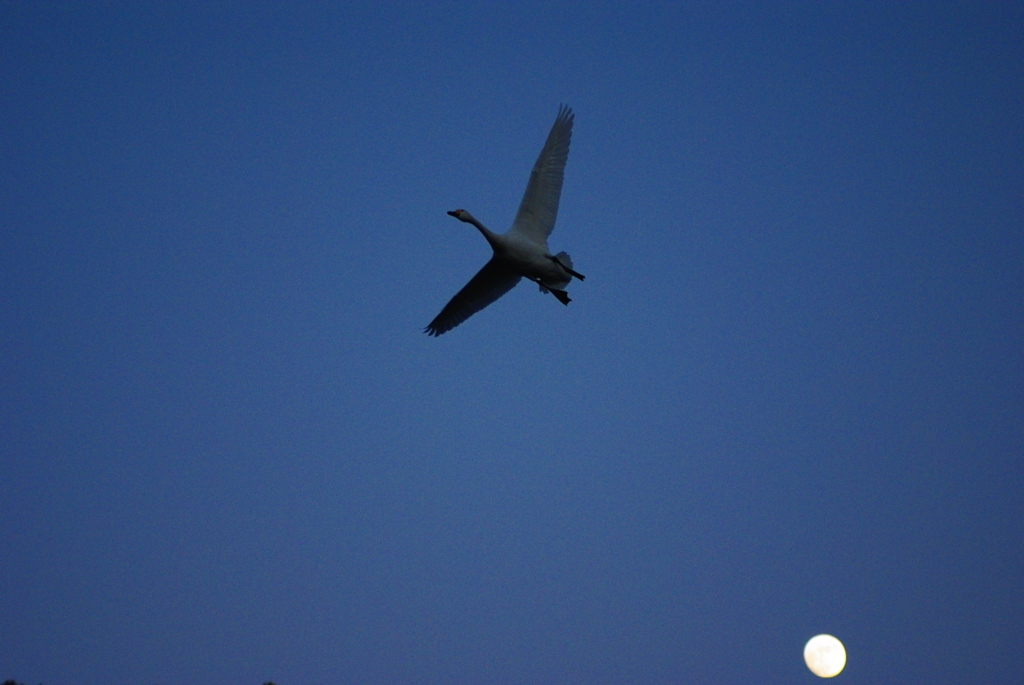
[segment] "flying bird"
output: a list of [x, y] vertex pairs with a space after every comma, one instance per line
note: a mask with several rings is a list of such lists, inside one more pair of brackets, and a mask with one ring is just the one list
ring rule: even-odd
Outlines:
[[570, 108], [562, 105], [530, 175], [526, 190], [511, 228], [505, 234], [496, 234], [488, 229], [468, 212], [461, 208], [446, 213], [476, 227], [483, 235], [493, 249], [493, 257], [449, 302], [424, 330], [428, 335], [438, 336], [454, 328], [507, 293], [524, 277], [537, 283], [543, 293], [551, 293], [566, 306], [571, 301], [564, 289], [574, 277], [582, 281], [585, 276], [573, 270], [572, 261], [566, 252], [551, 254], [546, 241], [555, 224], [571, 137], [574, 115]]

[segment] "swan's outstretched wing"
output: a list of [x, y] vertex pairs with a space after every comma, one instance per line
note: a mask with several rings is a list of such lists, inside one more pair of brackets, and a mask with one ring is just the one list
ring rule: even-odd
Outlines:
[[574, 115], [569, 107], [562, 106], [539, 156], [532, 170], [528, 184], [513, 224], [509, 232], [546, 246], [546, 242], [555, 225], [571, 137]]
[[498, 299], [517, 284], [521, 276], [499, 263], [496, 259], [492, 258], [448, 303], [438, 315], [424, 330], [428, 335], [438, 336], [454, 328], [473, 315]]

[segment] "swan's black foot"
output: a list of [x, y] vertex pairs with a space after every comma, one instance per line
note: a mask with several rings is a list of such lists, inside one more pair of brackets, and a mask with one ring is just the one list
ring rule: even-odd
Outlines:
[[559, 301], [565, 305], [568, 305], [571, 300], [568, 296], [567, 292], [563, 290], [551, 289], [549, 287], [549, 290]]
[[550, 258], [569, 274], [574, 277], [581, 281], [585, 281], [585, 276], [579, 273], [568, 267], [556, 256], [550, 256]]

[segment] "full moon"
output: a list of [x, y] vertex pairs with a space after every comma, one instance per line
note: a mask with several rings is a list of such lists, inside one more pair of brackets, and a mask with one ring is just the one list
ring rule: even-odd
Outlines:
[[820, 677], [827, 678], [835, 676], [841, 672], [845, 666], [847, 657], [844, 645], [836, 638], [827, 634], [820, 634], [810, 639], [804, 647], [804, 659], [811, 672]]

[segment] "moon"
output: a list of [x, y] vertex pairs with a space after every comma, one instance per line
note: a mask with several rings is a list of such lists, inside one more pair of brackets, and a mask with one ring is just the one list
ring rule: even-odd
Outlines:
[[826, 634], [820, 634], [807, 641], [804, 650], [804, 659], [811, 672], [820, 677], [825, 678], [834, 677], [842, 671], [846, 664], [847, 656], [843, 644], [834, 636]]

